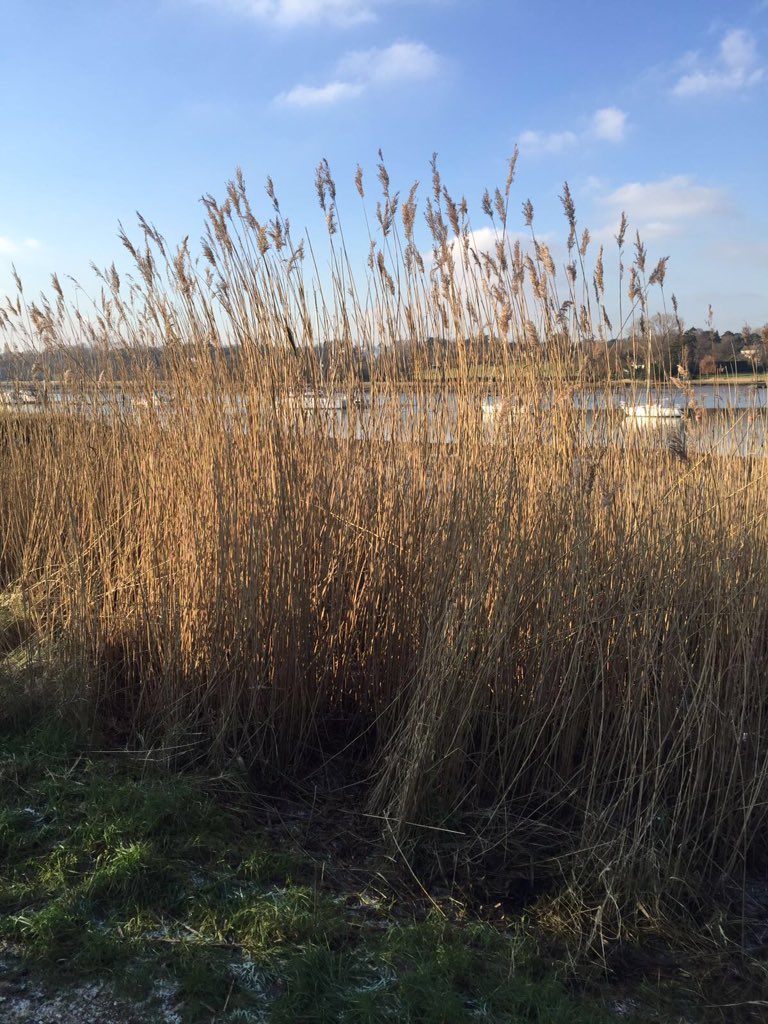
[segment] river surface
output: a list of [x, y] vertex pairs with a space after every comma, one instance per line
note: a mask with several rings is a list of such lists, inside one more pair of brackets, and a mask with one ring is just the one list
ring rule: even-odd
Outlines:
[[[646, 386], [585, 389], [478, 393], [475, 404], [460, 401], [452, 391], [361, 392], [354, 398], [342, 391], [261, 396], [256, 410], [250, 399], [234, 393], [218, 398], [234, 428], [256, 429], [275, 414], [302, 432], [319, 432], [338, 439], [379, 440], [457, 444], [468, 431], [475, 436], [479, 423], [487, 443], [503, 443], [517, 435], [539, 436], [543, 443], [556, 434], [555, 422], [565, 407], [569, 426], [585, 444], [654, 447], [670, 446], [677, 451], [748, 455], [768, 452], [768, 389], [763, 384], [693, 384], [684, 387]], [[173, 418], [176, 411], [190, 412], [187, 404], [159, 391], [149, 398], [130, 392], [73, 394], [54, 389], [43, 401], [34, 401], [29, 391], [22, 400], [7, 387], [0, 391], [0, 407], [30, 414], [47, 410], [72, 410], [88, 415]], [[632, 414], [636, 406], [654, 407], [668, 414], [643, 417]]]
[[[363, 406], [317, 412], [318, 426], [337, 437], [374, 438], [409, 441], [424, 440], [434, 443], [460, 443], [463, 432], [476, 433], [478, 419], [487, 443], [503, 443], [517, 435], [529, 437], [538, 436], [544, 444], [556, 434], [555, 420], [563, 421], [563, 402], [567, 403], [567, 424], [585, 444], [656, 448], [670, 447], [679, 452], [711, 452], [721, 454], [765, 454], [768, 449], [768, 389], [750, 385], [719, 386], [694, 384], [682, 390], [665, 387], [582, 390], [564, 394], [543, 391], [535, 395], [489, 394], [477, 397], [477, 410], [469, 410], [451, 393], [418, 394], [402, 393], [396, 398], [385, 396], [369, 398]], [[676, 415], [636, 416], [637, 405], [651, 408]]]

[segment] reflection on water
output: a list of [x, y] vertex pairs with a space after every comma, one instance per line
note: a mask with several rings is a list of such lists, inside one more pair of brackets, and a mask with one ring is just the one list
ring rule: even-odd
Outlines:
[[665, 446], [680, 452], [697, 453], [710, 452], [720, 454], [763, 454], [765, 450], [768, 419], [765, 412], [757, 412], [744, 409], [725, 412], [710, 412], [703, 415], [689, 414], [677, 419], [646, 419], [627, 417], [612, 430], [598, 430], [587, 427], [587, 431], [593, 441], [600, 439], [604, 444], [613, 442], [632, 447], [656, 447]]
[[642, 403], [654, 403], [671, 406], [681, 410], [726, 411], [753, 409], [768, 409], [768, 388], [763, 384], [701, 384], [691, 383], [677, 387], [662, 386], [620, 387], [609, 390], [597, 389], [577, 392], [574, 401], [579, 406], [590, 408], [617, 408], [633, 402]]

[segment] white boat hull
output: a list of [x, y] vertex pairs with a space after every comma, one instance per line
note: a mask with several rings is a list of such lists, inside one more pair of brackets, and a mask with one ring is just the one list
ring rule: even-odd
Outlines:
[[645, 403], [647, 404], [625, 405], [624, 409], [625, 414], [628, 418], [646, 421], [647, 420], [674, 420], [681, 419], [683, 414], [681, 409], [674, 406], [670, 406], [657, 403]]

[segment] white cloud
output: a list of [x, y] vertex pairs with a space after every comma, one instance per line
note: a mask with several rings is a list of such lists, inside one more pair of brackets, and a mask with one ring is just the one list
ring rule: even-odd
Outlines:
[[723, 190], [713, 187], [698, 185], [690, 176], [678, 175], [656, 182], [642, 183], [636, 182], [625, 184], [604, 197], [603, 203], [618, 210], [625, 210], [630, 217], [663, 220], [679, 220], [723, 214], [729, 211], [730, 205]]
[[[474, 230], [469, 233], [469, 240], [470, 248], [475, 250], [476, 252], [495, 253], [497, 242], [501, 240], [502, 236], [496, 228], [486, 226]], [[508, 246], [518, 236], [513, 233], [507, 233], [506, 238]], [[454, 245], [459, 244], [454, 241]]]
[[25, 252], [37, 250], [41, 248], [41, 244], [37, 239], [29, 237], [21, 241], [17, 241], [6, 236], [0, 236], [0, 254], [7, 255], [14, 255]]
[[358, 97], [371, 88], [376, 86], [396, 84], [408, 81], [424, 80], [437, 76], [441, 66], [441, 58], [424, 43], [400, 42], [385, 48], [349, 52], [337, 63], [335, 77], [330, 81], [319, 86], [299, 84], [276, 98], [278, 104], [299, 107], [329, 106], [342, 101]]
[[679, 78], [672, 90], [673, 94], [681, 97], [742, 91], [754, 86], [765, 77], [765, 68], [761, 66], [754, 36], [745, 30], [736, 29], [728, 32], [721, 41], [718, 56], [707, 61], [696, 54], [688, 55], [683, 61], [691, 68]]
[[691, 176], [679, 175], [655, 182], [633, 182], [623, 185], [598, 199], [598, 204], [610, 214], [611, 224], [595, 234], [600, 240], [609, 239], [614, 233], [621, 213], [626, 211], [632, 230], [637, 229], [644, 240], [656, 240], [680, 234], [688, 224], [725, 216], [732, 212], [732, 207], [723, 189], [697, 184]]
[[271, 22], [281, 27], [292, 28], [302, 25], [326, 22], [346, 27], [372, 21], [376, 16], [374, 8], [377, 0], [192, 0], [196, 3]]
[[627, 125], [627, 114], [616, 107], [608, 107], [597, 110], [591, 117], [585, 129], [580, 132], [569, 130], [549, 133], [529, 130], [522, 132], [517, 140], [522, 151], [533, 154], [546, 155], [558, 154], [591, 138], [614, 143], [624, 141]]
[[[472, 230], [468, 234], [469, 249], [478, 254], [484, 253], [496, 256], [498, 243], [504, 240], [507, 254], [511, 254], [513, 245], [516, 240], [527, 242], [531, 239], [515, 232], [507, 232], [503, 235], [495, 227], [486, 226]], [[455, 259], [459, 259], [464, 244], [463, 240], [452, 238], [450, 244]]]
[[[519, 242], [523, 253], [534, 253], [534, 248], [530, 231], [519, 231], [507, 230], [502, 234], [497, 227], [486, 226], [469, 231], [466, 237], [470, 252], [480, 256], [484, 254], [498, 257], [498, 244], [503, 241], [508, 259], [512, 259], [515, 243]], [[460, 238], [450, 237], [448, 245], [454, 260], [459, 265], [462, 265], [465, 241], [463, 236]], [[539, 243], [545, 243], [550, 249], [551, 253], [559, 259], [561, 255], [558, 243], [550, 232], [537, 232], [535, 237]], [[434, 256], [433, 249], [420, 252], [425, 263], [431, 264]], [[473, 262], [471, 255], [469, 262], [471, 267]]]
[[439, 72], [440, 60], [437, 54], [423, 43], [400, 42], [383, 49], [374, 49], [350, 52], [338, 62], [337, 71], [340, 75], [358, 80], [373, 82], [389, 82], [407, 79], [414, 80], [431, 78]]
[[546, 133], [528, 130], [521, 133], [518, 140], [521, 151], [537, 154], [556, 154], [576, 144], [578, 137], [573, 131]]
[[[643, 241], [646, 242], [658, 241], [679, 235], [683, 229], [680, 223], [672, 221], [652, 221], [640, 222], [633, 221], [632, 224], [639, 232]], [[611, 235], [615, 235], [617, 229], [615, 227], [610, 232]]]
[[596, 111], [592, 118], [591, 127], [592, 134], [599, 139], [612, 142], [620, 142], [625, 138], [627, 117], [626, 113], [615, 107], [607, 107]]
[[360, 95], [363, 90], [363, 85], [340, 81], [331, 81], [322, 86], [317, 87], [298, 85], [277, 97], [277, 102], [283, 105], [306, 108], [310, 107], [329, 106], [344, 100], [354, 98]]
[[[193, 3], [269, 22], [282, 28], [290, 29], [310, 25], [326, 24], [346, 28], [377, 21], [380, 9], [396, 1], [394, 0], [180, 0], [180, 2]], [[400, 2], [419, 3], [430, 3], [436, 0], [400, 0]]]
[[606, 184], [604, 179], [595, 175], [589, 175], [584, 182], [584, 191], [594, 194], [604, 191]]

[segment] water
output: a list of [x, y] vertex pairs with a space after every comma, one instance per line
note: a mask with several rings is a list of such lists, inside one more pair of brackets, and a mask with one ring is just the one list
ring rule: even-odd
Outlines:
[[[461, 407], [455, 392], [365, 393], [353, 400], [341, 391], [331, 392], [310, 403], [287, 394], [263, 400], [256, 411], [247, 397], [233, 393], [216, 400], [223, 404], [227, 421], [246, 430], [277, 415], [296, 431], [343, 439], [460, 444], [463, 431], [476, 432], [479, 423], [487, 443], [504, 443], [518, 435], [533, 436], [532, 431], [544, 444], [552, 434], [556, 406], [567, 403], [576, 439], [586, 444], [652, 448], [670, 447], [679, 452], [748, 455], [764, 455], [768, 449], [768, 389], [763, 385], [692, 384], [679, 388], [653, 387], [546, 391], [478, 396], [476, 409]], [[66, 410], [89, 416], [98, 415], [171, 420], [177, 407], [171, 396], [160, 392], [151, 398], [99, 391], [76, 395], [60, 390], [52, 391], [43, 402], [13, 400], [6, 388], [0, 395], [3, 408], [30, 415], [46, 410]], [[626, 413], [636, 403], [678, 410], [679, 418], [635, 417]]]
[[[573, 393], [573, 406], [578, 412], [576, 427], [587, 443], [652, 448], [671, 447], [677, 452], [749, 455], [764, 455], [768, 449], [768, 389], [761, 385], [690, 385], [678, 388], [663, 386], [584, 390]], [[507, 413], [504, 412], [504, 400], [492, 395], [483, 407], [486, 429], [498, 439], [506, 429], [514, 429], [516, 404], [507, 400]], [[678, 413], [677, 417], [656, 415], [646, 416], [632, 414], [637, 405]], [[553, 399], [545, 396], [539, 403], [536, 411], [544, 424], [551, 415]]]

